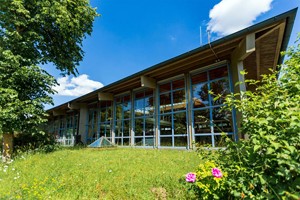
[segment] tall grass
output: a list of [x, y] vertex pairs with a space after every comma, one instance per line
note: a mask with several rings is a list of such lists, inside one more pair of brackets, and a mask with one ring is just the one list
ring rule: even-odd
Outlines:
[[178, 181], [181, 176], [195, 168], [198, 164], [198, 158], [195, 152], [182, 151], [176, 150], [163, 150], [112, 148], [110, 149], [67, 149], [61, 150], [48, 154], [42, 154], [28, 155], [18, 158], [10, 164], [0, 164], [0, 199], [187, 199], [186, 193]]

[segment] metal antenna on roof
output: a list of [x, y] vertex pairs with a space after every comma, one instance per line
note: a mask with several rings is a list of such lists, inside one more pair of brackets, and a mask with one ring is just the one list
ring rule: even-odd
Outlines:
[[202, 27], [200, 25], [200, 46], [202, 46]]
[[208, 42], [209, 46], [216, 58], [217, 59], [216, 62], [219, 62], [220, 60], [213, 49], [210, 42], [210, 30], [207, 30], [208, 38]]

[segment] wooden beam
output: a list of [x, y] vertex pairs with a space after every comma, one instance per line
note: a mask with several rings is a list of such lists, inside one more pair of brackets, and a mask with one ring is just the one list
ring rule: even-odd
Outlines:
[[261, 57], [260, 59], [261, 55], [260, 57], [261, 53], [261, 51], [260, 47], [261, 49], [260, 44], [261, 46], [260, 41], [257, 41], [256, 48], [257, 46], [256, 51], [256, 66], [257, 80], [261, 79], [260, 78], [261, 65], [260, 61]]
[[145, 76], [141, 76], [141, 86], [143, 87], [154, 88], [152, 89], [156, 88], [156, 80], [150, 77]]
[[238, 60], [240, 61], [243, 60], [253, 52], [255, 51], [255, 33], [250, 33], [252, 34], [248, 34], [245, 39], [241, 41], [237, 48], [233, 51], [232, 55]]
[[98, 96], [99, 101], [113, 101], [113, 94], [111, 93], [106, 93], [100, 92], [99, 91]]
[[69, 104], [68, 102], [68, 108], [72, 110], [78, 110], [82, 107], [86, 105], [82, 103], [74, 103], [70, 102]]
[[278, 63], [278, 62], [280, 55], [281, 47], [283, 39], [285, 27], [286, 25], [286, 21], [285, 21], [279, 25], [279, 33], [276, 49], [274, 62], [273, 67], [274, 71], [275, 70]]
[[57, 110], [59, 111], [53, 111], [53, 116], [56, 116], [65, 115], [65, 111]]
[[244, 71], [243, 62], [244, 61], [240, 61], [237, 63], [237, 67], [238, 71], [237, 69], [238, 74], [238, 78], [240, 83], [239, 86], [240, 92], [244, 92], [246, 91], [245, 78], [244, 74], [242, 74], [242, 71]]

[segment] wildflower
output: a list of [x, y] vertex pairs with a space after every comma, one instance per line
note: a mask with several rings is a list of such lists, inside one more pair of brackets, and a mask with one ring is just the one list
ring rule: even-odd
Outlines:
[[223, 175], [220, 169], [216, 168], [212, 168], [212, 175], [217, 178], [221, 178]]
[[194, 183], [196, 180], [196, 174], [191, 172], [189, 173], [187, 173], [186, 176], [186, 182], [189, 182]]

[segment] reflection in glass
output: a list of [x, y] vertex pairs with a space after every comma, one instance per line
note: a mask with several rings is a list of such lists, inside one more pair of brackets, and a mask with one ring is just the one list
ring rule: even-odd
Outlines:
[[202, 84], [193, 85], [193, 107], [196, 108], [204, 107], [209, 106], [209, 93], [208, 84], [206, 83], [200, 83]]
[[160, 116], [160, 134], [163, 135], [172, 135], [172, 115], [162, 115], [164, 116]]
[[143, 136], [143, 119], [141, 119], [137, 118], [136, 120], [135, 118], [135, 127], [134, 132], [135, 130], [135, 136]]
[[183, 90], [180, 90], [173, 92], [173, 111], [185, 110], [186, 108], [185, 93], [185, 91]]
[[181, 136], [179, 137], [174, 137], [174, 144], [175, 142], [174, 146], [185, 147], [187, 146], [187, 137], [185, 136]]
[[213, 117], [214, 131], [215, 133], [228, 132], [233, 132], [232, 123], [232, 115], [231, 111], [223, 110], [222, 110], [220, 106], [219, 108], [214, 108], [213, 111]]
[[186, 113], [184, 112], [180, 112], [182, 113], [175, 113], [173, 117], [174, 123], [174, 134], [187, 134], [187, 128], [186, 117]]
[[138, 146], [143, 146], [144, 145], [143, 142], [143, 138], [135, 138], [135, 145]]
[[123, 136], [129, 136], [130, 134], [130, 121], [128, 120], [124, 120], [123, 123]]
[[194, 85], [200, 83], [206, 82], [208, 81], [207, 76], [207, 72], [202, 72], [204, 73], [197, 74], [193, 76], [192, 77], [192, 84]]
[[171, 112], [171, 93], [167, 93], [165, 94], [161, 94], [160, 97], [160, 113], [166, 113]]
[[172, 137], [161, 137], [160, 140], [160, 146], [173, 146], [172, 143]]
[[210, 80], [219, 79], [217, 78], [227, 77], [228, 75], [228, 73], [227, 66], [225, 66], [223, 67], [217, 68], [209, 71], [209, 74]]
[[211, 89], [214, 95], [212, 98], [212, 99], [217, 96], [220, 95], [221, 95], [221, 97], [215, 100], [213, 100], [213, 104], [216, 105], [220, 105], [224, 104], [225, 99], [226, 95], [230, 93], [229, 84], [228, 80], [227, 79], [223, 79], [221, 80], [215, 81], [211, 83]]
[[150, 97], [146, 97], [145, 100], [145, 115], [148, 116], [152, 116], [154, 113], [154, 109], [153, 98], [152, 96]]
[[171, 83], [170, 82], [159, 86], [159, 90], [161, 94], [162, 93], [167, 92], [171, 90]]
[[123, 146], [129, 146], [130, 144], [130, 138], [123, 138]]
[[148, 136], [153, 136], [154, 134], [154, 118], [146, 118], [145, 131], [145, 135]]
[[172, 90], [183, 89], [185, 85], [184, 80], [185, 79], [182, 79], [178, 80], [172, 81]]
[[210, 120], [210, 116], [209, 109], [204, 109], [206, 110], [195, 110], [194, 113], [194, 132], [195, 134], [200, 133], [211, 133]]
[[201, 146], [210, 147], [212, 146], [212, 136], [195, 136], [195, 141], [197, 146]]

